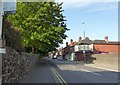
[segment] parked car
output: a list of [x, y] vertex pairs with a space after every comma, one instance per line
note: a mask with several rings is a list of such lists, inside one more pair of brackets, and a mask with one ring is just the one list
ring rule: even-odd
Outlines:
[[53, 59], [57, 59], [57, 56], [55, 55], [51, 58]]
[[62, 56], [60, 56], [56, 59], [62, 60], [63, 59]]

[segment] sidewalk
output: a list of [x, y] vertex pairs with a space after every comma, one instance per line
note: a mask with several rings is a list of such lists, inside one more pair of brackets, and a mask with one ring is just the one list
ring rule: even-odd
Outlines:
[[55, 83], [55, 80], [51, 71], [47, 63], [44, 61], [45, 62], [40, 62], [39, 65], [34, 68], [33, 69], [28, 75], [28, 76], [25, 77], [21, 83]]
[[96, 64], [85, 64], [85, 66], [94, 67], [95, 68], [107, 70], [111, 71], [118, 72], [118, 65], [114, 65], [104, 64], [94, 63]]
[[0, 74], [0, 85], [2, 84], [2, 76]]

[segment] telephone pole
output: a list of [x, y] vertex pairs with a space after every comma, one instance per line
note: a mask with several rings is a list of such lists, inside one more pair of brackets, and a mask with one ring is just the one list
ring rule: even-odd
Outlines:
[[83, 33], [84, 41], [84, 51], [83, 49], [84, 57], [84, 63], [86, 63], [86, 58], [85, 54], [86, 56], [85, 47], [85, 28], [84, 27], [85, 23], [83, 21], [82, 25], [83, 23], [83, 29], [84, 29]]

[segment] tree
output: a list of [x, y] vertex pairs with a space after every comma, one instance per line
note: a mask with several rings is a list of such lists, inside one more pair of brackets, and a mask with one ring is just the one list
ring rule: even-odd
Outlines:
[[5, 37], [6, 41], [6, 46], [10, 47], [16, 50], [17, 51], [21, 52], [22, 51], [23, 53], [24, 49], [21, 41], [21, 33], [17, 30], [19, 29], [15, 29], [11, 27], [11, 22], [9, 22], [6, 20], [6, 16], [8, 15], [4, 15], [3, 20], [3, 30], [2, 30], [3, 32], [2, 36], [4, 40]]
[[68, 36], [64, 33], [70, 29], [68, 29], [66, 28], [65, 17], [62, 12], [65, 10], [62, 10], [62, 3], [48, 2], [17, 2], [17, 7], [16, 14], [14, 15], [9, 15], [7, 18], [8, 20], [12, 22], [14, 28], [16, 28], [21, 32], [22, 36], [22, 42], [25, 48], [31, 48], [32, 52], [34, 53], [39, 51], [45, 53], [46, 53], [54, 49], [59, 46], [59, 44], [63, 42], [63, 38], [64, 39]]

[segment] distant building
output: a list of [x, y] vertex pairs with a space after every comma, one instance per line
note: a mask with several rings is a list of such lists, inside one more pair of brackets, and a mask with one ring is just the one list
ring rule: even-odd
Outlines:
[[71, 38], [70, 43], [68, 46], [67, 44], [65, 48], [63, 48], [64, 50], [65, 59], [67, 59], [71, 57], [72, 53], [75, 53], [74, 57], [75, 55], [77, 58], [77, 60], [83, 60], [84, 58], [84, 54], [83, 56], [84, 52], [83, 54], [84, 50], [86, 54], [92, 54], [107, 53], [120, 53], [120, 48], [119, 50], [120, 46], [120, 42], [115, 42], [109, 41], [107, 36], [105, 36], [104, 40], [90, 40], [87, 36], [86, 38], [82, 40], [82, 39], [80, 36], [77, 43], [76, 41], [74, 45], [73, 42], [73, 41]]

